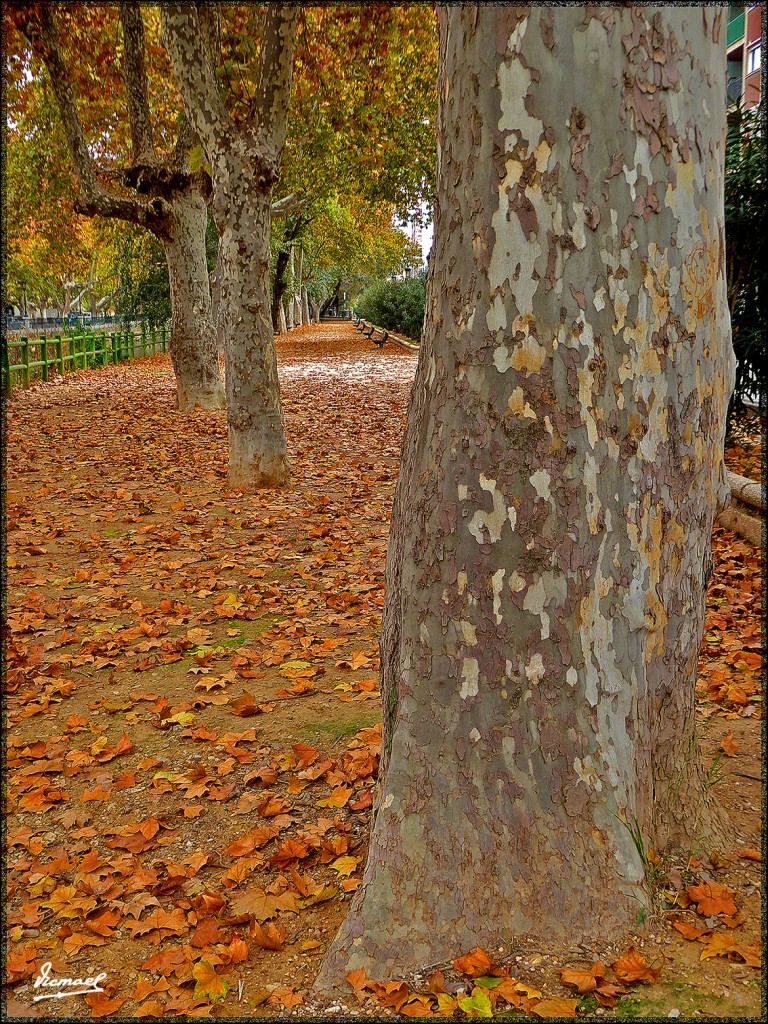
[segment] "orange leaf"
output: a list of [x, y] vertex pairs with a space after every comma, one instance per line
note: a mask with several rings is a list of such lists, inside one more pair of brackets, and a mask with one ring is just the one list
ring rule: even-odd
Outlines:
[[225, 997], [229, 989], [228, 983], [216, 974], [214, 966], [206, 960], [201, 960], [192, 967], [192, 976], [196, 982], [194, 993], [196, 997], [206, 998], [211, 1002], [215, 1002]]
[[543, 1000], [539, 1002], [533, 1007], [531, 1012], [540, 1017], [545, 1018], [569, 1018], [576, 1017], [576, 1007], [579, 1001], [571, 998], [556, 997]]
[[706, 936], [711, 934], [713, 930], [706, 928], [699, 928], [692, 924], [676, 919], [671, 922], [674, 928], [683, 935], [683, 937], [689, 940], [703, 940]]
[[231, 713], [243, 717], [248, 717], [258, 714], [258, 705], [255, 696], [246, 690], [241, 697], [229, 702], [227, 706]]
[[738, 949], [738, 945], [734, 940], [731, 934], [723, 932], [716, 932], [711, 934], [707, 940], [701, 953], [700, 958], [702, 960], [717, 956], [726, 956], [730, 953]]
[[481, 948], [477, 947], [474, 951], [456, 959], [453, 964], [454, 969], [472, 978], [490, 974], [494, 964], [488, 956]]
[[605, 976], [605, 965], [600, 961], [596, 961], [589, 970], [583, 970], [567, 968], [561, 970], [561, 980], [564, 985], [576, 988], [577, 992], [581, 995], [591, 992], [597, 987], [597, 979]]
[[692, 900], [697, 903], [697, 912], [706, 917], [721, 914], [736, 916], [737, 908], [733, 899], [734, 891], [728, 887], [714, 881], [709, 882], [702, 882], [695, 886], [689, 886], [686, 891]]
[[250, 932], [251, 937], [258, 946], [268, 950], [279, 951], [283, 951], [286, 931], [283, 925], [268, 923], [265, 930], [258, 922], [254, 921], [251, 925]]
[[303, 996], [292, 988], [288, 987], [279, 987], [272, 990], [268, 1003], [278, 1003], [289, 1009], [303, 1004], [304, 1000]]
[[422, 1019], [434, 1016], [431, 1010], [431, 1000], [428, 996], [420, 995], [414, 995], [406, 1003], [402, 1005], [399, 1011], [400, 1015], [407, 1017], [412, 1017]]
[[92, 993], [85, 996], [85, 1001], [91, 1010], [91, 1016], [95, 1018], [106, 1016], [113, 1013], [117, 1010], [127, 1001], [126, 998], [110, 998], [106, 992]]
[[340, 808], [345, 806], [353, 791], [351, 787], [341, 786], [333, 790], [330, 797], [317, 802], [317, 807]]
[[366, 998], [365, 989], [372, 991], [372, 984], [366, 977], [365, 970], [361, 968], [347, 973], [346, 979], [352, 988], [357, 998], [360, 1005], [362, 1005]]
[[234, 936], [229, 946], [230, 961], [232, 964], [247, 961], [248, 951], [248, 944], [243, 940], [236, 936]]
[[762, 854], [757, 850], [753, 848], [743, 848], [737, 851], [737, 855], [742, 858], [760, 862], [762, 861]]
[[661, 971], [664, 957], [662, 953], [662, 964], [655, 968], [650, 967], [642, 956], [636, 952], [635, 947], [631, 946], [625, 957], [616, 960], [610, 967], [621, 981], [630, 982], [639, 981], [645, 983], [655, 983]]
[[737, 755], [741, 751], [741, 747], [737, 746], [733, 738], [732, 730], [729, 730], [727, 734], [721, 742], [720, 747], [729, 757]]
[[612, 1007], [616, 1005], [618, 996], [629, 993], [628, 989], [610, 982], [605, 979], [600, 979], [598, 986], [593, 994], [597, 1001], [602, 1005], [608, 1007]]

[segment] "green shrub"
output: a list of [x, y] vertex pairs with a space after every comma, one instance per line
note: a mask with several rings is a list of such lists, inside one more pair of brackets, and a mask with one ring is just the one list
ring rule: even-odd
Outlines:
[[420, 339], [424, 316], [426, 293], [426, 277], [409, 279], [377, 282], [368, 288], [359, 298], [356, 305], [356, 313], [364, 319], [380, 327], [416, 340]]
[[761, 130], [761, 110], [745, 110], [739, 107], [730, 118], [726, 151], [725, 204], [726, 265], [734, 350], [737, 360], [736, 384], [729, 412], [729, 427], [749, 396], [755, 398], [759, 391], [767, 354], [766, 345], [768, 314], [766, 307], [766, 289], [768, 285], [768, 190], [766, 184], [765, 142]]

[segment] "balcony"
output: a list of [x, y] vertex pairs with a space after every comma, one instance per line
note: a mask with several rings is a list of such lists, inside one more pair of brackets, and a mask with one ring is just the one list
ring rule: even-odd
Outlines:
[[730, 47], [738, 42], [744, 37], [745, 31], [745, 15], [743, 11], [728, 21], [727, 32], [727, 46]]

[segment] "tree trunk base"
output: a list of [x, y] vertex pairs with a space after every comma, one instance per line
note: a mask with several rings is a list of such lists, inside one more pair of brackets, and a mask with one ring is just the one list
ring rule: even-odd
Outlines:
[[196, 409], [203, 411], [223, 410], [227, 408], [226, 396], [223, 383], [219, 380], [215, 386], [203, 388], [183, 387], [179, 382], [177, 392], [177, 409], [182, 413], [192, 412]]
[[250, 491], [261, 488], [287, 487], [290, 482], [290, 471], [286, 453], [281, 447], [274, 447], [249, 437], [236, 434], [230, 429], [229, 441], [230, 445], [228, 481], [229, 487], [233, 489], [244, 489]]

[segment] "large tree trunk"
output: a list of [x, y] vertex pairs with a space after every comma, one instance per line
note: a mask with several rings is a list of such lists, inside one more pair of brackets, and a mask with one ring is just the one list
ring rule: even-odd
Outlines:
[[298, 10], [294, 5], [268, 4], [264, 15], [259, 70], [254, 99], [247, 120], [236, 124], [224, 106], [218, 88], [213, 61], [219, 50], [217, 5], [165, 3], [161, 7], [164, 43], [168, 51], [185, 108], [211, 164], [213, 183], [213, 215], [219, 235], [218, 269], [218, 330], [224, 341], [227, 364], [226, 381], [230, 444], [229, 485], [250, 488], [284, 485], [288, 482], [287, 448], [280, 399], [269, 292], [271, 197], [279, 172], [286, 131]]
[[692, 846], [716, 829], [699, 765], [694, 730], [694, 683], [703, 624], [713, 518], [728, 494], [721, 451], [733, 364], [723, 262], [724, 8], [465, 5], [440, 10], [440, 112], [437, 216], [424, 334], [408, 420], [389, 545], [381, 651], [384, 710], [383, 772], [364, 882], [320, 972], [318, 987], [328, 989], [357, 967], [378, 978], [439, 961], [480, 944], [492, 948], [526, 935], [567, 945], [619, 935], [634, 924], [644, 892], [643, 865], [629, 828], [649, 847]]
[[286, 439], [281, 406], [269, 292], [269, 245], [271, 225], [271, 188], [260, 188], [250, 169], [247, 152], [240, 153], [234, 145], [225, 159], [229, 174], [218, 173], [214, 213], [220, 237], [218, 256], [219, 302], [218, 330], [224, 340], [229, 431], [229, 486], [250, 488], [287, 485], [289, 477]]
[[197, 407], [205, 410], [226, 408], [226, 399], [219, 369], [217, 340], [212, 315], [211, 297], [205, 246], [207, 207], [201, 196], [192, 194], [175, 199], [167, 228], [162, 237], [169, 271], [172, 317], [170, 351], [177, 387], [177, 403], [180, 411], [189, 411]]

